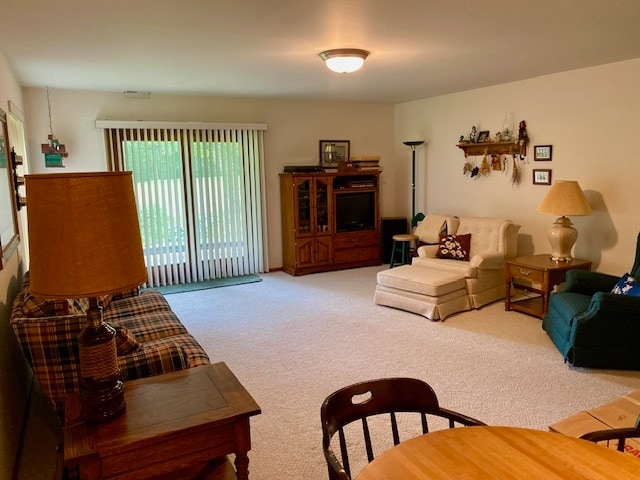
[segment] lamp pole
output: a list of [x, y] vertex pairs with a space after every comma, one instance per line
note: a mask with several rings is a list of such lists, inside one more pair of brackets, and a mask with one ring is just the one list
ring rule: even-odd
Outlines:
[[412, 222], [415, 215], [415, 169], [416, 151], [416, 147], [425, 143], [424, 141], [405, 141], [403, 143], [411, 148], [412, 152], [412, 218], [411, 216]]

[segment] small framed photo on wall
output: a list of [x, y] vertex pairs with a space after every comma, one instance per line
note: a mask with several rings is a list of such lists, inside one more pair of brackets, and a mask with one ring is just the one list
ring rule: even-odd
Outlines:
[[552, 145], [536, 145], [534, 148], [534, 161], [552, 161]]
[[551, 179], [552, 173], [551, 169], [533, 169], [533, 185], [551, 185]]

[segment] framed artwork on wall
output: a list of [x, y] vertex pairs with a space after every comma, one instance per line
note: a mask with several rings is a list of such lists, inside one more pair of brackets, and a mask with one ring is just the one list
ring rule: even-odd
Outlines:
[[534, 148], [534, 161], [552, 161], [552, 145], [536, 145]]
[[551, 169], [533, 169], [533, 185], [551, 185], [551, 181], [552, 171]]
[[349, 160], [350, 156], [350, 140], [320, 140], [319, 145], [319, 150], [320, 166], [336, 166], [340, 162]]

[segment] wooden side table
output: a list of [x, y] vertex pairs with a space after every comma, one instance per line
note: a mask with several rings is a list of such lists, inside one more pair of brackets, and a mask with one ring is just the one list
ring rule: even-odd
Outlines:
[[[553, 261], [549, 254], [538, 254], [538, 255], [518, 257], [506, 261], [506, 286], [505, 311], [513, 310], [543, 318], [547, 312], [550, 294], [555, 286], [564, 282], [567, 270], [574, 269], [591, 270], [591, 262], [587, 260], [576, 259], [566, 262]], [[511, 287], [515, 282], [520, 289], [540, 294], [539, 297], [529, 298], [511, 302]], [[523, 281], [526, 283], [518, 283], [518, 280]], [[539, 285], [539, 289], [532, 285]]]
[[162, 375], [125, 382], [126, 412], [110, 422], [94, 424], [84, 421], [80, 416], [79, 398], [77, 394], [68, 395], [65, 404], [64, 455], [66, 466], [79, 466], [81, 480], [115, 479], [119, 480], [157, 478], [186, 478], [181, 472], [200, 464], [204, 466], [211, 460], [234, 452], [237, 479], [248, 480], [248, 452], [251, 448], [249, 418], [262, 412], [260, 407], [223, 362]]

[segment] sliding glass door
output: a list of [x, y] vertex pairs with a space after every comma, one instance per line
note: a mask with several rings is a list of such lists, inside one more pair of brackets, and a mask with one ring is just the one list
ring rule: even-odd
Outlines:
[[262, 272], [265, 248], [263, 244], [263, 203], [261, 166], [262, 130], [235, 130], [167, 128], [163, 129], [107, 129], [108, 151], [114, 169], [132, 170], [133, 174], [144, 250], [149, 276], [148, 286], [179, 284]]

